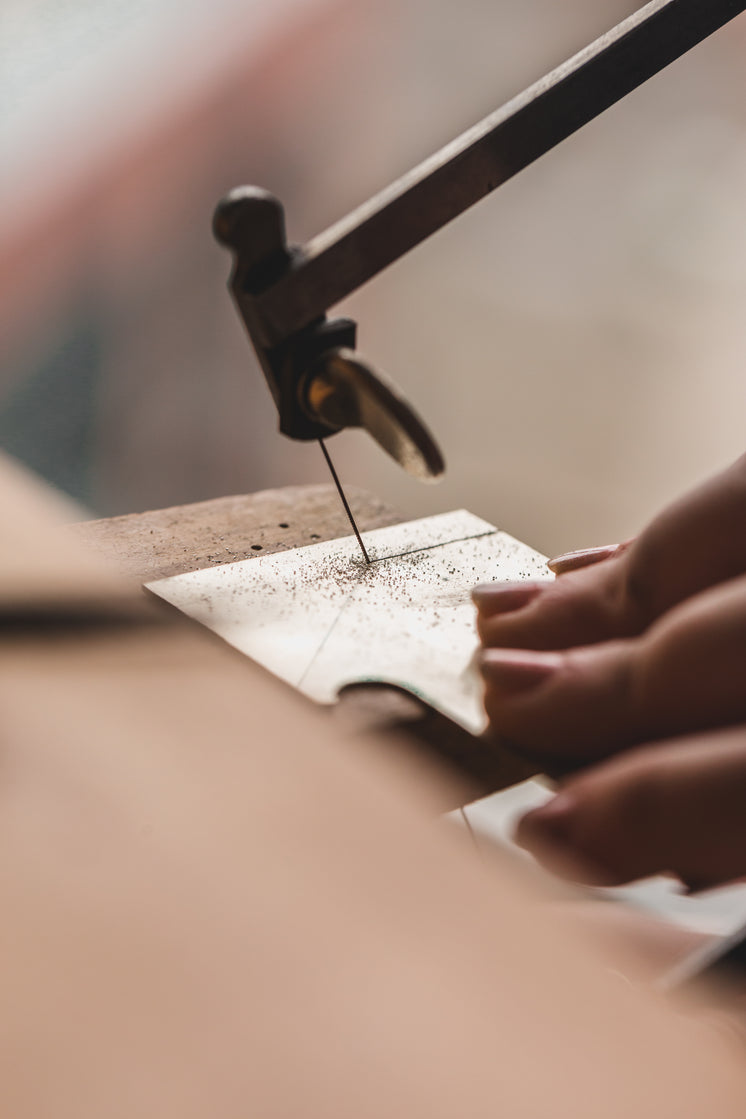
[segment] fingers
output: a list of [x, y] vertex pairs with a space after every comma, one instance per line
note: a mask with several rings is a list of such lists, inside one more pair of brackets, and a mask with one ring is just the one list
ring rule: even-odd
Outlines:
[[486, 648], [482, 658], [486, 709], [493, 730], [533, 756], [585, 762], [634, 744], [698, 729], [732, 724], [746, 717], [746, 576], [700, 594], [666, 614], [641, 637], [589, 645], [564, 651], [546, 652]]
[[498, 582], [475, 587], [472, 592], [472, 598], [479, 611], [478, 625], [493, 617], [519, 610], [526, 606], [552, 584], [548, 581], [522, 580], [515, 582]]
[[[540, 589], [524, 596], [501, 593], [499, 587], [518, 587], [522, 584], [497, 584], [476, 589], [479, 637], [486, 646], [542, 649], [560, 649], [638, 634], [669, 609], [694, 594], [746, 572], [746, 455], [724, 472], [664, 511], [638, 538], [623, 545], [561, 557], [555, 566], [562, 576], [552, 583], [530, 585]], [[583, 556], [594, 559], [578, 568]]]
[[492, 732], [511, 742], [515, 749], [537, 758], [558, 758], [571, 763], [583, 763], [644, 738], [636, 724], [637, 714], [631, 709], [630, 698], [633, 691], [631, 681], [635, 650], [630, 642], [606, 642], [596, 646], [587, 646], [567, 652], [542, 652], [488, 649], [482, 656], [481, 669], [485, 685], [485, 706]]
[[695, 889], [735, 880], [746, 874], [746, 725], [702, 736], [636, 749], [570, 779], [553, 801], [527, 814], [518, 825], [516, 840], [552, 870], [588, 883], [614, 885], [658, 873], [674, 873]]
[[626, 584], [621, 557], [566, 574], [553, 582], [497, 583], [476, 588], [473, 595], [477, 610], [477, 627], [480, 639], [486, 647], [507, 647], [546, 650], [566, 648], [639, 633], [649, 621], [624, 594]]

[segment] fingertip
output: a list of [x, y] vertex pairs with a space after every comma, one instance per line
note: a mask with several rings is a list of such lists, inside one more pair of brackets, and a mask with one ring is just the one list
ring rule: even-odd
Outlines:
[[506, 697], [535, 688], [553, 676], [561, 667], [563, 659], [561, 653], [516, 649], [488, 648], [483, 651], [479, 665], [483, 677], [488, 685], [501, 696]]
[[571, 846], [571, 831], [573, 819], [576, 809], [576, 800], [569, 792], [561, 791], [544, 804], [529, 811], [520, 818], [516, 826], [514, 837], [516, 843], [525, 849], [533, 852], [536, 847], [543, 847], [549, 844], [565, 847]]
[[514, 834], [515, 842], [534, 857], [543, 867], [560, 877], [590, 886], [607, 887], [620, 885], [625, 879], [584, 850], [577, 840], [577, 828], [582, 807], [575, 794], [567, 790], [562, 790], [545, 804], [527, 813], [518, 821]]
[[472, 591], [472, 599], [480, 615], [486, 617], [515, 612], [535, 600], [550, 583], [548, 580], [540, 582], [522, 580], [518, 581], [502, 581], [478, 585]]

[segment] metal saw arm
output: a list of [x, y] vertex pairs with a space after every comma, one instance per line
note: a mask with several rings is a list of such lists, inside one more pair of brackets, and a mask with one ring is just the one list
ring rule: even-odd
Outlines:
[[275, 197], [255, 187], [237, 187], [218, 204], [214, 220], [215, 236], [235, 254], [230, 286], [280, 412], [280, 430], [300, 439], [319, 438], [349, 426], [364, 426], [403, 467], [427, 479], [443, 470], [443, 459], [426, 428], [397, 390], [354, 354], [356, 324], [348, 319], [326, 321], [326, 311], [442, 227], [746, 9], [746, 0], [654, 0], [300, 249], [287, 247], [282, 206]]

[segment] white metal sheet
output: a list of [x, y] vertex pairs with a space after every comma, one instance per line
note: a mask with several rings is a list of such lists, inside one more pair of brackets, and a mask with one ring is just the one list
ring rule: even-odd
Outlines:
[[463, 509], [363, 534], [372, 562], [365, 566], [353, 536], [172, 577], [149, 584], [149, 589], [221, 636], [226, 641], [320, 703], [332, 703], [343, 686], [362, 681], [388, 682], [409, 690], [475, 734], [484, 728], [480, 680], [473, 664], [477, 643], [470, 591], [475, 584], [497, 580], [550, 577], [543, 556]]

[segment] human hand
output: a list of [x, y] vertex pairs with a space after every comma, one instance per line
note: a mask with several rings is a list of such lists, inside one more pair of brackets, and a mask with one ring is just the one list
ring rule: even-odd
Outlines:
[[[563, 763], [588, 763], [627, 747], [702, 730], [713, 732], [690, 742], [631, 753], [570, 781], [556, 800], [528, 816], [518, 837], [533, 849], [574, 851], [586, 866], [580, 876], [621, 880], [658, 870], [677, 870], [688, 881], [722, 880], [746, 872], [746, 859], [725, 858], [728, 849], [745, 851], [746, 830], [741, 827], [746, 791], [736, 779], [746, 772], [746, 730], [721, 731], [746, 721], [746, 458], [663, 513], [627, 549], [602, 551], [603, 562], [564, 573], [554, 583], [499, 585], [475, 591], [484, 651], [485, 700], [492, 727], [522, 750]], [[692, 835], [692, 820], [703, 819], [713, 843]], [[662, 819], [667, 841], [655, 830]]]
[[599, 563], [561, 574], [555, 581], [489, 585], [475, 589], [486, 691], [485, 704], [493, 729], [526, 751], [581, 763], [613, 752], [621, 747], [702, 728], [729, 725], [746, 715], [746, 479], [746, 455], [727, 471], [665, 511], [628, 547]]

